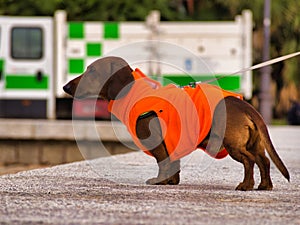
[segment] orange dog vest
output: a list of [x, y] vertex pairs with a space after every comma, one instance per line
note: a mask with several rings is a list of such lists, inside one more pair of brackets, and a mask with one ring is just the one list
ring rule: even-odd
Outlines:
[[[136, 135], [136, 123], [140, 115], [153, 110], [157, 115], [159, 119], [164, 140], [167, 150], [171, 160], [177, 160], [196, 150], [198, 145], [205, 139], [211, 129], [213, 113], [217, 104], [225, 97], [232, 96], [242, 98], [241, 95], [223, 90], [216, 86], [205, 84], [198, 84], [194, 87], [187, 86], [180, 89], [173, 84], [162, 87], [155, 81], [147, 77], [138, 69], [132, 72], [135, 79], [134, 84], [127, 95], [117, 100], [111, 100], [108, 107], [109, 111], [115, 115], [119, 120], [125, 124], [133, 139], [136, 145], [151, 156], [151, 152], [142, 145]], [[218, 154], [215, 158], [223, 158], [228, 154], [225, 149]]]

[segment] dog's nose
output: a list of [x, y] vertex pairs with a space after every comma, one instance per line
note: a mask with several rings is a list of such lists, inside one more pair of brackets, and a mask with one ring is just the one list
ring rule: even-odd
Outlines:
[[63, 87], [63, 89], [67, 94], [72, 95], [72, 92], [71, 94], [72, 91], [71, 92], [72, 89], [72, 85], [69, 83], [67, 84]]

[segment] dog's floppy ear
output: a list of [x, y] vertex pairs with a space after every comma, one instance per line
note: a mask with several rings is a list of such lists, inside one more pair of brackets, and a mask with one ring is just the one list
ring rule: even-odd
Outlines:
[[133, 71], [126, 61], [121, 58], [117, 57], [107, 57], [103, 59], [102, 64], [103, 65], [105, 69], [104, 70], [102, 66], [102, 70], [103, 71], [106, 71], [103, 75], [108, 77], [106, 78], [107, 80], [100, 93], [102, 97], [103, 95], [108, 100], [114, 100], [120, 98], [121, 98], [126, 95], [129, 91], [134, 81], [133, 74], [132, 76], [132, 71]]
[[107, 96], [109, 100], [113, 100], [118, 99], [123, 97], [128, 93], [130, 89], [133, 84], [134, 80], [132, 73], [132, 69], [128, 65], [124, 67], [123, 67], [112, 74], [112, 75], [108, 82]]

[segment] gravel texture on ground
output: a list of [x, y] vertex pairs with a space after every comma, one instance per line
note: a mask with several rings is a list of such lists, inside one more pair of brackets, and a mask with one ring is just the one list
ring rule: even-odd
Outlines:
[[[291, 183], [287, 182], [277, 169], [271, 163], [271, 174], [274, 187], [273, 191], [255, 191], [243, 192], [233, 190], [243, 178], [243, 166], [228, 157], [222, 160], [215, 160], [200, 151], [196, 151], [182, 160], [181, 183], [175, 186], [150, 186], [145, 184], [146, 180], [156, 175], [157, 167], [154, 159], [141, 152], [137, 152], [57, 166], [50, 168], [40, 169], [0, 176], [0, 224], [140, 224], [258, 224], [300, 224], [300, 159], [299, 146], [292, 148], [279, 148], [278, 152], [288, 168], [291, 176]], [[255, 172], [256, 188], [260, 181], [258, 168], [256, 167]]]

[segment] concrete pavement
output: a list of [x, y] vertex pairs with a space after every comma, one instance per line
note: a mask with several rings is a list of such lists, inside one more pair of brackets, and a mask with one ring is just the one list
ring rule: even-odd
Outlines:
[[[149, 186], [144, 184], [145, 180], [156, 175], [157, 171], [154, 159], [141, 152], [137, 152], [63, 165], [45, 169], [34, 170], [11, 175], [0, 176], [0, 224], [7, 224], [300, 224], [300, 127], [270, 127], [271, 135], [279, 154], [288, 168], [291, 176], [291, 183], [286, 181], [272, 163], [271, 168], [271, 174], [274, 187], [273, 191], [254, 191], [246, 192], [234, 191], [235, 186], [243, 179], [243, 166], [228, 157], [222, 160], [215, 160], [200, 151], [196, 151], [182, 161], [181, 184], [176, 186]], [[259, 183], [258, 169], [255, 168], [256, 188]]]

